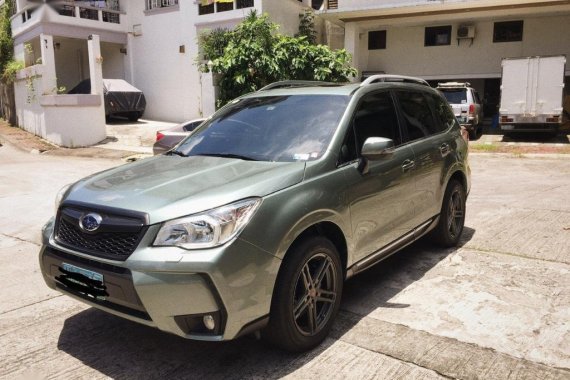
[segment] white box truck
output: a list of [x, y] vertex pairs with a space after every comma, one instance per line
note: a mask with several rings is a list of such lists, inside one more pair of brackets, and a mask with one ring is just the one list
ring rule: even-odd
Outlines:
[[507, 58], [502, 60], [502, 76], [500, 110], [499, 109], [501, 129], [506, 134], [513, 132], [541, 132], [558, 133], [563, 120], [563, 100], [566, 56], [542, 56], [541, 57]]

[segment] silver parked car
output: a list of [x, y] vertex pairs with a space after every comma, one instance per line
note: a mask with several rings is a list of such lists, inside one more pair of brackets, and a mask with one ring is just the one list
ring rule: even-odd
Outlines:
[[472, 88], [470, 83], [449, 82], [445, 83], [439, 83], [437, 89], [441, 91], [450, 104], [456, 117], [457, 117], [461, 125], [468, 130], [470, 138], [474, 139], [482, 134], [483, 107], [478, 92]]
[[164, 130], [158, 131], [156, 135], [156, 140], [153, 146], [153, 154], [155, 155], [165, 153], [174, 147], [190, 134], [193, 131], [206, 119], [201, 118], [188, 121]]
[[427, 234], [444, 247], [457, 245], [463, 230], [470, 179], [467, 143], [462, 137], [460, 127], [445, 99], [422, 79], [382, 75], [370, 77], [361, 84], [337, 85], [301, 82], [277, 83], [242, 97], [220, 109], [172, 151], [95, 174], [62, 189], [56, 201], [56, 215], [44, 227], [40, 257], [41, 271], [48, 286], [104, 311], [187, 338], [213, 341], [228, 340], [259, 330], [263, 338], [290, 352], [306, 350], [318, 345], [328, 334], [340, 306], [344, 280], [361, 272]]

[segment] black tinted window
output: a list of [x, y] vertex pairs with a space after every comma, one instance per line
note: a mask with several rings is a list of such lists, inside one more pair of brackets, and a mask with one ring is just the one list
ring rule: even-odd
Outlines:
[[294, 95], [290, 96], [270, 96], [241, 99], [215, 114], [213, 118], [202, 125], [178, 147], [177, 151], [187, 155], [235, 155], [263, 161], [305, 161], [318, 159], [326, 150], [343, 114], [349, 99], [347, 96], [333, 95]]
[[466, 104], [467, 102], [467, 98], [466, 89], [449, 89], [447, 90], [441, 90], [441, 91], [447, 100], [450, 104]]
[[397, 91], [396, 94], [398, 98], [404, 119], [404, 125], [407, 131], [408, 141], [412, 141], [440, 132], [441, 130], [440, 126], [434, 120], [431, 109], [428, 103], [427, 97], [421, 92], [401, 91]]
[[457, 121], [453, 112], [448, 103], [444, 99], [439, 96], [433, 95], [427, 95], [431, 105], [434, 110], [436, 120], [439, 125], [441, 130], [446, 130], [455, 124]]
[[397, 118], [392, 98], [389, 92], [382, 92], [364, 96], [355, 113], [353, 126], [355, 131], [358, 153], [360, 151], [365, 140], [370, 137], [383, 137], [392, 139], [396, 145], [400, 145], [402, 142], [399, 131]]

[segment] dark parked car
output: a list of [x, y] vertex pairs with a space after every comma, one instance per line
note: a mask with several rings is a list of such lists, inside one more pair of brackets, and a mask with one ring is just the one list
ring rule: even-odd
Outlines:
[[[120, 116], [128, 118], [131, 121], [137, 121], [144, 113], [146, 105], [146, 101], [143, 92], [122, 79], [103, 79], [104, 91], [105, 113], [107, 119], [113, 116]], [[76, 86], [67, 94], [87, 94], [91, 93], [91, 85], [90, 78], [82, 81]]]
[[153, 150], [154, 155], [162, 154], [168, 151], [174, 147], [187, 136], [206, 119], [202, 118], [200, 119], [196, 119], [182, 123], [178, 125], [162, 131], [158, 131], [156, 135], [156, 142], [154, 143]]

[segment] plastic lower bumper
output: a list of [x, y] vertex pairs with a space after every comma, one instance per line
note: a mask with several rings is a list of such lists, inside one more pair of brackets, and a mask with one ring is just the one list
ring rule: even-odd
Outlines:
[[259, 323], [269, 313], [273, 288], [281, 260], [242, 240], [238, 239], [224, 246], [206, 250], [188, 251], [173, 247], [153, 247], [148, 245], [155, 233], [152, 225], [136, 251], [124, 262], [120, 262], [97, 258], [59, 246], [51, 239], [52, 231], [49, 222], [44, 229], [44, 242], [40, 252], [40, 266], [47, 285], [86, 303], [107, 312], [187, 338], [205, 340], [228, 340], [240, 335], [254, 325], [261, 327]]

